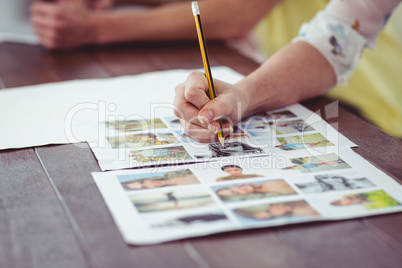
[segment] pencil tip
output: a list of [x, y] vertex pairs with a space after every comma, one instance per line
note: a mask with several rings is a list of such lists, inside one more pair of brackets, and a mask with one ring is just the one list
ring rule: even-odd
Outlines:
[[222, 148], [224, 145], [224, 137], [218, 137], [220, 144], [221, 142]]

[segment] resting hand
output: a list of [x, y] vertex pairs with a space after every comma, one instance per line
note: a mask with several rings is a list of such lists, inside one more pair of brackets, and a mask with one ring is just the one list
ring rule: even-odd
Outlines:
[[211, 142], [215, 141], [219, 130], [219, 123], [216, 121], [221, 118], [224, 119], [223, 130], [225, 137], [231, 133], [233, 124], [240, 120], [244, 112], [247, 108], [247, 97], [243, 89], [238, 86], [226, 83], [218, 80], [214, 80], [214, 85], [217, 96], [214, 100], [209, 100], [208, 83], [204, 74], [199, 72], [192, 72], [188, 77], [186, 81], [180, 84], [176, 88], [176, 94], [174, 103], [176, 108], [175, 115], [180, 118], [181, 124], [187, 133], [200, 142]]
[[44, 46], [51, 49], [64, 49], [76, 47], [95, 42], [95, 38], [91, 20], [91, 12], [82, 0], [60, 0], [56, 2], [46, 2], [40, 1], [34, 2], [31, 6], [31, 19], [34, 29], [40, 40], [40, 43]]

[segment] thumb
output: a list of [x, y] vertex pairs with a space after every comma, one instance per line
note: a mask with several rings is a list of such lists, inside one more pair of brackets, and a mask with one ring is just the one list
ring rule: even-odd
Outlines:
[[199, 113], [199, 117], [207, 124], [209, 131], [217, 134], [220, 128], [220, 124], [216, 121], [225, 116], [225, 122], [222, 122], [222, 130], [225, 137], [229, 135], [233, 132], [233, 126], [232, 128], [233, 123], [232, 119], [227, 117], [230, 113], [231, 109], [228, 101], [222, 95], [210, 101], [201, 109]]
[[216, 98], [207, 102], [202, 108], [199, 113], [199, 117], [207, 123], [210, 123], [219, 119], [225, 116], [229, 115], [230, 109], [227, 101], [224, 97], [224, 95], [221, 95]]

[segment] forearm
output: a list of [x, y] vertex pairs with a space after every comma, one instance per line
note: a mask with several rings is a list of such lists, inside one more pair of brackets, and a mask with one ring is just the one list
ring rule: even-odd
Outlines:
[[336, 79], [335, 73], [332, 67], [320, 52], [310, 45], [304, 42], [298, 41], [285, 47], [276, 53], [259, 68], [237, 84], [246, 90], [249, 97], [246, 101], [247, 108], [243, 117], [262, 111], [281, 107], [323, 94], [336, 84]]
[[[114, 42], [142, 41], [193, 40], [197, 38], [193, 16], [191, 10], [191, 5], [187, 2], [164, 5], [159, 7], [136, 13], [130, 12], [99, 12], [92, 15], [92, 24], [97, 37], [95, 42], [100, 44]], [[238, 0], [207, 0], [199, 2], [204, 33], [208, 40], [223, 40], [223, 39], [240, 37], [250, 30], [279, 0], [253, 0], [244, 5], [244, 1]]]

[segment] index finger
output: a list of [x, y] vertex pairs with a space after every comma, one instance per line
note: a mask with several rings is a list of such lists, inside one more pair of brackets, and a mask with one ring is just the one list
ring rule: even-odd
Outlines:
[[202, 123], [198, 121], [198, 117], [199, 109], [185, 99], [184, 95], [185, 87], [185, 83], [187, 82], [184, 82], [180, 84], [175, 88], [176, 94], [174, 100], [174, 105], [175, 107], [174, 112], [177, 117], [183, 119], [187, 121], [190, 121], [196, 124], [202, 125]]
[[199, 109], [201, 109], [206, 103], [210, 101], [210, 100], [207, 94], [208, 90], [208, 83], [207, 79], [203, 73], [194, 71], [189, 74], [185, 83], [184, 96], [185, 100], [193, 105]]

